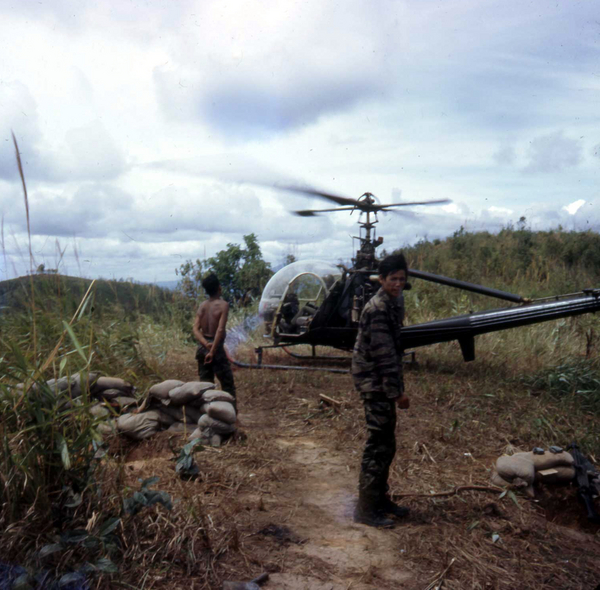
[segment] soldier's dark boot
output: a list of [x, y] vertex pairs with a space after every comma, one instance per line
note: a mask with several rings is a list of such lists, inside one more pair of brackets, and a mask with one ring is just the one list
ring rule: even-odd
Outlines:
[[394, 521], [386, 517], [381, 510], [376, 497], [367, 495], [361, 492], [354, 512], [354, 522], [363, 524], [374, 527], [383, 528], [391, 528], [395, 525]]
[[399, 505], [392, 501], [390, 497], [386, 495], [381, 501], [380, 505], [383, 513], [391, 515], [397, 518], [404, 518], [408, 516], [410, 512], [409, 508]]

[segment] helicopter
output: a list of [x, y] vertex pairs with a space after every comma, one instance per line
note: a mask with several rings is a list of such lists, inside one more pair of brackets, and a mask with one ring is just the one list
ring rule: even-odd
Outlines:
[[[359, 245], [350, 267], [317, 260], [302, 260], [283, 267], [266, 283], [259, 305], [259, 314], [264, 323], [266, 336], [272, 340], [272, 345], [257, 347], [258, 367], [262, 366], [262, 348], [283, 348], [290, 356], [302, 359], [334, 359], [339, 357], [318, 357], [316, 347], [330, 347], [344, 351], [352, 351], [358, 332], [358, 325], [362, 309], [379, 288], [376, 252], [383, 242], [383, 238], [376, 235], [377, 213], [393, 211], [399, 207], [422, 205], [438, 205], [450, 203], [449, 199], [380, 204], [372, 193], [366, 192], [356, 199], [296, 186], [277, 187], [336, 203], [336, 207], [293, 211], [298, 216], [311, 217], [324, 213], [343, 211], [358, 211]], [[517, 305], [472, 313], [401, 328], [404, 353], [417, 347], [457, 340], [465, 361], [475, 360], [475, 337], [481, 334], [600, 310], [600, 289], [586, 289], [578, 293], [531, 300], [520, 295], [410, 268], [409, 277], [437, 283], [499, 299]], [[300, 345], [311, 345], [312, 355], [292, 353], [288, 348]], [[403, 314], [404, 304], [402, 294], [399, 301]], [[412, 287], [408, 282], [405, 291]]]
[[318, 344], [345, 350], [351, 349], [356, 337], [358, 322], [362, 308], [378, 289], [372, 278], [377, 275], [376, 249], [383, 243], [383, 238], [376, 235], [377, 213], [390, 211], [395, 208], [413, 205], [430, 205], [450, 203], [448, 199], [402, 203], [379, 204], [372, 193], [366, 192], [358, 200], [310, 189], [286, 187], [286, 189], [332, 201], [338, 206], [333, 208], [296, 210], [292, 213], [302, 217], [313, 217], [323, 213], [342, 211], [359, 212], [359, 235], [353, 237], [359, 241], [359, 246], [350, 268], [315, 260], [307, 260], [293, 263], [285, 267], [273, 276], [264, 289], [259, 306], [259, 313], [265, 324], [267, 334], [273, 339], [274, 347], [310, 344], [314, 347]]

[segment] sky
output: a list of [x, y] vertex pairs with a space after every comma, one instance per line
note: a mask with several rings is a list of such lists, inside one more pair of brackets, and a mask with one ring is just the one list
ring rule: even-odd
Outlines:
[[[358, 215], [339, 212], [312, 218], [294, 217], [291, 210], [330, 207], [327, 202], [281, 190], [288, 183], [355, 198], [371, 191], [381, 203], [450, 199], [447, 205], [413, 207], [379, 215], [377, 228], [387, 250], [451, 235], [459, 229], [495, 232], [524, 218], [531, 229], [600, 230], [600, 19], [595, 1], [433, 0], [317, 0], [274, 2], [263, 0], [142, 1], [0, 0], [0, 200], [1, 232], [0, 281], [26, 274], [41, 264], [69, 275], [149, 282], [175, 280], [181, 263], [211, 256], [252, 232], [258, 237], [265, 259], [278, 268], [290, 253], [298, 259], [350, 260]], [[11, 132], [17, 140], [28, 191], [29, 233], [25, 203]]]

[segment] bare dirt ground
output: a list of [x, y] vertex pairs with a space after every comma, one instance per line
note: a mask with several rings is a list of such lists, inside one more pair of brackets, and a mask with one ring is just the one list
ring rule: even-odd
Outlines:
[[[195, 454], [202, 473], [196, 481], [182, 481], [175, 475], [171, 440], [162, 435], [125, 449], [125, 478], [133, 488], [137, 478], [160, 475], [159, 489], [167, 490], [176, 501], [175, 520], [185, 511], [187, 538], [178, 545], [182, 551], [169, 553], [166, 541], [152, 540], [151, 528], [169, 515], [158, 508], [138, 536], [158, 557], [148, 563], [149, 573], [140, 588], [221, 588], [224, 580], [249, 580], [266, 571], [270, 579], [261, 586], [266, 590], [477, 589], [596, 589], [600, 583], [600, 528], [587, 523], [572, 488], [539, 490], [534, 501], [521, 495], [500, 497], [498, 492], [465, 490], [453, 495], [431, 498], [426, 496], [468, 485], [489, 486], [489, 467], [509, 445], [525, 444], [527, 428], [515, 428], [520, 408], [501, 408], [495, 399], [477, 395], [486, 388], [485, 370], [433, 373], [424, 367], [405, 375], [413, 406], [401, 414], [397, 434], [399, 449], [391, 474], [392, 493], [411, 509], [411, 515], [391, 530], [379, 530], [352, 522], [364, 432], [362, 409], [349, 375], [327, 373], [237, 370], [240, 436], [220, 449], [207, 449]], [[192, 356], [171, 359], [172, 374], [181, 379], [196, 379]], [[323, 403], [320, 393], [340, 401], [339, 406]]]

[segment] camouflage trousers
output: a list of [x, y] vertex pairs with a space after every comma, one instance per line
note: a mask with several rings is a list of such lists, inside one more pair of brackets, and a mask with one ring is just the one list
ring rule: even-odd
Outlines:
[[208, 351], [203, 345], [199, 345], [195, 357], [198, 363], [198, 372], [200, 381], [204, 381], [215, 382], [215, 375], [218, 379], [222, 390], [228, 392], [235, 398], [236, 392], [233, 374], [230, 363], [223, 346], [219, 346], [214, 353], [212, 362], [207, 364], [204, 363]]
[[379, 395], [371, 393], [368, 398], [363, 397], [367, 431], [367, 439], [363, 455], [359, 480], [359, 493], [376, 501], [387, 494], [389, 487], [387, 483], [391, 464], [396, 452], [395, 428], [396, 424], [396, 400], [386, 398], [384, 394]]

